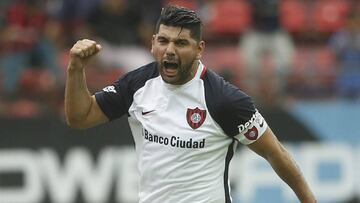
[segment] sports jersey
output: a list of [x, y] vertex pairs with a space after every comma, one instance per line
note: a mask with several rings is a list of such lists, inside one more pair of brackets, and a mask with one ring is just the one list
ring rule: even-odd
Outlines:
[[228, 174], [229, 163], [238, 142], [246, 145], [255, 141], [263, 134], [267, 127], [266, 121], [257, 110], [252, 102], [251, 98], [236, 87], [223, 80], [220, 76], [208, 69], [200, 62], [195, 77], [183, 85], [172, 85], [163, 81], [159, 73], [156, 61], [126, 74], [111, 85], [99, 92], [95, 93], [97, 103], [108, 118], [113, 120], [125, 114], [128, 114], [128, 121], [134, 138], [140, 176], [139, 181], [139, 203], [227, 203], [231, 202]]

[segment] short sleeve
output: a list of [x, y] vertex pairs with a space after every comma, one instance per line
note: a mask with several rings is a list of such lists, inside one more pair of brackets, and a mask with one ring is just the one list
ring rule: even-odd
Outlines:
[[101, 109], [104, 113], [109, 119], [109, 120], [113, 120], [120, 117], [126, 113], [128, 108], [129, 108], [129, 101], [127, 101], [131, 96], [130, 94], [129, 96], [128, 85], [129, 85], [127, 79], [126, 81], [126, 77], [122, 77], [111, 85], [108, 86], [104, 88], [100, 91], [95, 93], [95, 97], [98, 104]]
[[261, 137], [265, 131], [267, 127], [267, 123], [260, 113], [256, 108], [250, 96], [247, 95], [241, 91], [233, 87], [232, 86], [232, 90], [227, 93], [225, 99], [222, 109], [225, 109], [226, 115], [223, 116], [222, 126], [227, 130], [224, 132], [232, 132], [227, 134], [235, 139], [241, 143], [245, 145], [251, 144]]
[[267, 124], [265, 120], [256, 108], [252, 100], [252, 98], [235, 86], [227, 82], [212, 71], [207, 70], [207, 71], [203, 78], [204, 82], [206, 102], [211, 116], [222, 129], [226, 135], [233, 138], [246, 145], [251, 143], [260, 138], [267, 128]]
[[136, 91], [143, 86], [147, 80], [157, 77], [159, 75], [157, 67], [157, 64], [154, 62], [143, 66], [137, 69], [127, 73], [119, 79], [112, 84], [104, 88], [100, 91], [95, 93], [95, 97], [98, 104], [101, 109], [107, 117], [111, 120], [118, 118], [127, 113], [133, 101], [133, 96]]

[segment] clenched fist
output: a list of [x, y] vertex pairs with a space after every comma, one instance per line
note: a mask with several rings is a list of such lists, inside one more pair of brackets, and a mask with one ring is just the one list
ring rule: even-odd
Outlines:
[[74, 69], [82, 69], [92, 57], [98, 53], [101, 49], [101, 45], [98, 44], [94, 41], [88, 39], [84, 39], [76, 42], [70, 51], [70, 59], [69, 68]]

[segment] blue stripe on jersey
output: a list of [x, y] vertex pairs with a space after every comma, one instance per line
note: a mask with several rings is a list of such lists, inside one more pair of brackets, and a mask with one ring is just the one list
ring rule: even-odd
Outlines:
[[[202, 78], [204, 82], [206, 104], [208, 108], [209, 113], [212, 117], [220, 126], [227, 135], [231, 137], [235, 136], [239, 134], [238, 126], [245, 123], [250, 120], [253, 115], [256, 111], [255, 107], [250, 97], [236, 87], [227, 82], [222, 78], [211, 70], [207, 69], [206, 72]], [[228, 182], [229, 165], [234, 153], [236, 140], [234, 138], [232, 142], [229, 146], [225, 160], [224, 180], [223, 181], [225, 193], [225, 203], [232, 203], [231, 199]]]
[[245, 123], [251, 119], [256, 110], [251, 98], [243, 92], [233, 85], [227, 82], [221, 77], [212, 71], [207, 69], [205, 74], [203, 78], [204, 83], [206, 104], [208, 108], [210, 114], [215, 121], [220, 125], [223, 130], [228, 136], [232, 137], [239, 134], [238, 126]]
[[101, 91], [96, 93], [95, 95], [97, 102], [104, 113], [109, 119], [109, 120], [113, 120], [120, 117], [125, 114], [128, 114], [128, 110], [133, 102], [133, 96], [136, 91], [145, 85], [146, 81], [155, 77], [159, 76], [159, 74], [156, 61], [152, 63], [148, 64], [126, 74], [112, 84], [116, 92], [106, 91]]
[[228, 150], [225, 161], [224, 179], [224, 183], [225, 197], [225, 203], [232, 203], [229, 189], [229, 180], [228, 176], [229, 172], [229, 165], [232, 158], [234, 154], [234, 151], [235, 139], [233, 139], [233, 142], [229, 145]]

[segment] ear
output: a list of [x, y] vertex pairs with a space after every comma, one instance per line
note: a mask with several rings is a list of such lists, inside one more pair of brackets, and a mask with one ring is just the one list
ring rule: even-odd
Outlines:
[[152, 35], [151, 46], [151, 52], [153, 55], [153, 49], [155, 41], [156, 36], [154, 35]]
[[203, 53], [205, 48], [205, 42], [204, 41], [200, 41], [198, 44], [198, 52], [196, 58], [196, 59], [200, 60], [198, 59], [201, 59]]

